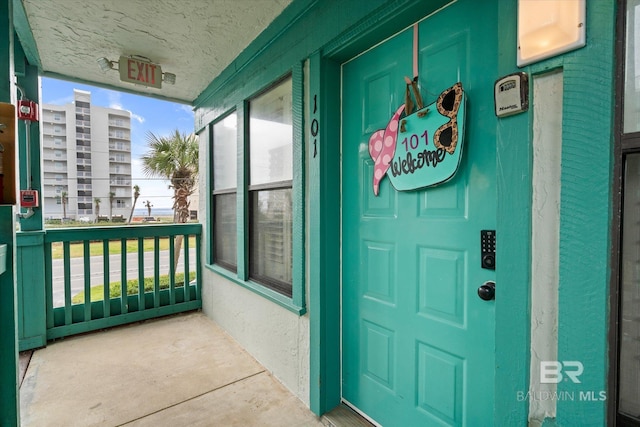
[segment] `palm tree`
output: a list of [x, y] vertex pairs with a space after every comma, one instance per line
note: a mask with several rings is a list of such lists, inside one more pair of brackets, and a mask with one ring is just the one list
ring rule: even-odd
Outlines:
[[113, 204], [115, 197], [115, 192], [109, 192], [109, 219], [111, 222], [112, 218], [112, 214]]
[[134, 199], [130, 215], [128, 221], [129, 225], [131, 222], [136, 203], [140, 195], [140, 188], [138, 185], [134, 185], [133, 187], [134, 193], [133, 192]]
[[95, 211], [95, 221], [97, 224], [99, 216], [100, 212], [100, 207], [101, 199], [97, 197], [95, 199], [94, 197]]
[[[176, 130], [169, 137], [158, 137], [151, 132], [147, 133], [146, 139], [149, 150], [142, 158], [143, 172], [149, 177], [163, 177], [169, 180], [174, 191], [173, 200], [173, 208], [176, 213], [176, 222], [185, 224], [189, 218], [189, 196], [194, 193], [198, 171], [198, 155], [199, 151], [198, 140], [195, 134], [185, 135]], [[175, 266], [177, 264], [180, 254], [180, 249], [183, 237], [179, 234], [176, 238]]]
[[66, 207], [68, 200], [68, 193], [64, 191], [61, 194], [61, 200], [63, 211], [63, 216], [62, 221], [63, 223], [66, 217]]

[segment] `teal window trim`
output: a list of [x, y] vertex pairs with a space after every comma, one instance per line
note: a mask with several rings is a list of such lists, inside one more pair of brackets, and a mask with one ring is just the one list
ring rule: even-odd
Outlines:
[[[210, 255], [207, 260], [207, 269], [299, 315], [306, 314], [305, 279], [305, 213], [304, 209], [305, 197], [305, 159], [304, 138], [304, 74], [302, 62], [296, 64], [285, 74], [268, 85], [253, 93], [237, 105], [221, 114], [207, 126], [210, 135], [209, 142], [208, 175], [210, 182], [208, 194], [210, 198], [208, 217], [211, 225], [209, 234], [210, 242], [208, 249]], [[293, 218], [292, 235], [293, 256], [292, 269], [292, 294], [290, 298], [249, 279], [249, 238], [248, 234], [249, 220], [249, 158], [247, 154], [249, 149], [248, 100], [289, 75], [292, 79], [293, 145], [292, 214]], [[233, 272], [215, 263], [213, 225], [214, 200], [212, 196], [213, 162], [213, 133], [212, 128], [213, 124], [233, 113], [234, 108], [238, 118], [237, 125], [238, 145], [237, 160], [238, 164], [237, 171], [238, 176], [236, 197], [237, 209], [237, 271]]]
[[[213, 210], [214, 206], [213, 189], [211, 185], [205, 192], [205, 201], [206, 211], [211, 214], [205, 219], [203, 226], [203, 236], [205, 240], [212, 243], [205, 245], [205, 265], [213, 264], [214, 252], [215, 248], [213, 238]], [[197, 134], [198, 136], [206, 140], [207, 154], [205, 176], [212, 181], [213, 149], [213, 131], [212, 124], [209, 124]]]
[[248, 259], [249, 235], [248, 231], [249, 221], [249, 192], [248, 188], [249, 182], [249, 156], [247, 156], [249, 145], [249, 108], [247, 100], [243, 100], [242, 104], [237, 109], [238, 119], [237, 166], [238, 181], [237, 186], [236, 200], [237, 204], [237, 234], [238, 238], [237, 245], [237, 277], [245, 283], [248, 279]]
[[305, 162], [304, 137], [304, 76], [303, 63], [299, 62], [291, 69], [293, 88], [292, 99], [293, 117], [293, 198], [292, 202], [293, 218], [293, 250], [294, 258], [292, 275], [293, 279], [293, 293], [292, 297], [294, 304], [300, 307], [305, 307], [305, 267], [306, 263], [305, 240], [305, 179], [304, 181], [306, 167]]

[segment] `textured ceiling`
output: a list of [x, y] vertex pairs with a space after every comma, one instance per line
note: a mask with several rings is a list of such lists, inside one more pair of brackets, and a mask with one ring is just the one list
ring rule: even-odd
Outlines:
[[[56, 75], [173, 99], [191, 103], [221, 71], [259, 35], [292, 0], [22, 0], [44, 75]], [[176, 75], [175, 86], [164, 84], [161, 90], [120, 82], [118, 71], [101, 72], [96, 60], [101, 56], [117, 62], [120, 55], [141, 55], [162, 66], [162, 70]]]

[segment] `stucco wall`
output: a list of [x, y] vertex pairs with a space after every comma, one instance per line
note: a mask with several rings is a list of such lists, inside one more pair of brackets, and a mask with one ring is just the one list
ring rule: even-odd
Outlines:
[[299, 316], [248, 290], [206, 269], [203, 276], [203, 312], [216, 322], [268, 370], [307, 405], [309, 404], [309, 316]]
[[[286, 387], [306, 404], [309, 405], [309, 350], [310, 340], [308, 315], [300, 316], [208, 269], [202, 268], [202, 300], [203, 312], [220, 326], [248, 352], [254, 357]], [[206, 203], [199, 206], [198, 217], [203, 219], [203, 236], [210, 236], [212, 223], [204, 220], [207, 214]], [[201, 153], [207, 152], [209, 141], [208, 129], [204, 129], [199, 135]], [[207, 156], [200, 156], [200, 171], [208, 171]], [[199, 194], [206, 194], [207, 179], [199, 180]], [[208, 238], [202, 238], [202, 253], [207, 254], [207, 246], [211, 244]]]

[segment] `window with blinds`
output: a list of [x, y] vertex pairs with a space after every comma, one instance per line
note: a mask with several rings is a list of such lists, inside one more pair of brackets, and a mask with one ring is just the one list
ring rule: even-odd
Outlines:
[[293, 167], [292, 79], [288, 77], [266, 92], [249, 101], [249, 275], [251, 279], [289, 297], [292, 297], [292, 262], [293, 258], [292, 241], [292, 189]]
[[234, 111], [213, 125], [213, 202], [214, 219], [213, 223], [214, 245], [214, 263], [233, 271], [237, 270], [237, 190], [237, 118]]
[[640, 153], [634, 153], [626, 156], [625, 161], [624, 184], [623, 230], [621, 255], [620, 312], [620, 328], [619, 371], [624, 374], [619, 376], [619, 412], [640, 421], [640, 250]]

